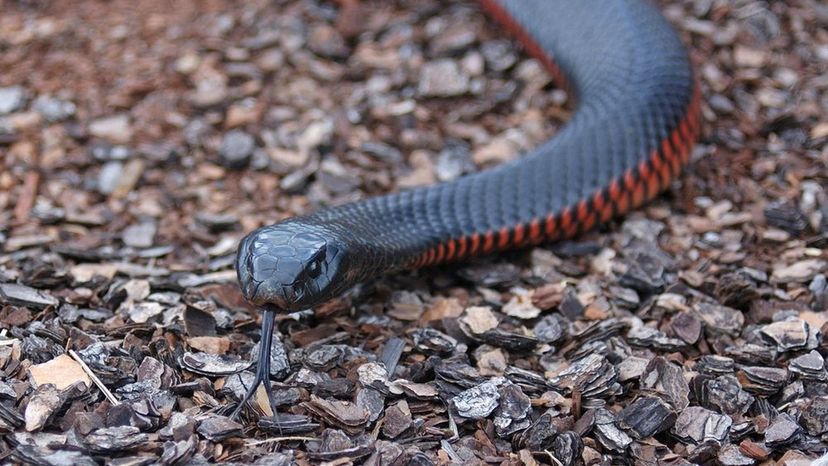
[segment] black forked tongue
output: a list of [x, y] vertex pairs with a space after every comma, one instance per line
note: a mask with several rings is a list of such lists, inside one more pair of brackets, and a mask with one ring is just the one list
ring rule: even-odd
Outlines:
[[230, 417], [235, 420], [249, 400], [253, 397], [256, 392], [259, 385], [263, 383], [274, 417], [276, 414], [276, 404], [275, 399], [270, 382], [270, 360], [271, 348], [276, 310], [270, 306], [263, 307], [262, 328], [262, 336], [259, 345], [259, 353], [256, 372], [253, 382], [239, 404]]

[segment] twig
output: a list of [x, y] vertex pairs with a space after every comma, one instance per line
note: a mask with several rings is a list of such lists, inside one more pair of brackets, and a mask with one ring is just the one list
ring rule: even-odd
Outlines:
[[102, 382], [79, 356], [75, 351], [70, 349], [69, 352], [70, 356], [74, 359], [80, 364], [82, 368], [93, 381], [112, 405], [118, 405], [121, 403]]
[[6, 346], [13, 345], [16, 341], [20, 341], [18, 339], [14, 338], [7, 338], [7, 329], [3, 329], [1, 330], [0, 331], [0, 346]]
[[245, 446], [256, 446], [265, 444], [278, 442], [285, 441], [314, 441], [319, 439], [315, 437], [291, 436], [286, 436], [284, 437], [276, 437], [262, 440], [245, 442]]

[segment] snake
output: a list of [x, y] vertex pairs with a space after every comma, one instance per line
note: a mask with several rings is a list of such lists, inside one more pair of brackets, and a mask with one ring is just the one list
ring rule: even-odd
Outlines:
[[234, 413], [234, 418], [262, 381], [274, 414], [276, 405], [269, 381], [273, 325], [277, 315], [311, 308], [338, 296], [358, 284], [395, 271], [410, 270], [570, 238], [636, 208], [657, 196], [673, 182], [689, 161], [692, 149], [701, 129], [701, 96], [688, 51], [670, 22], [648, 0], [480, 0], [481, 7], [516, 38], [530, 56], [540, 62], [557, 86], [578, 102], [571, 117], [553, 137], [518, 159], [444, 183], [405, 190], [325, 209], [254, 230], [241, 240], [236, 257], [237, 276], [244, 299], [263, 313], [256, 378]]

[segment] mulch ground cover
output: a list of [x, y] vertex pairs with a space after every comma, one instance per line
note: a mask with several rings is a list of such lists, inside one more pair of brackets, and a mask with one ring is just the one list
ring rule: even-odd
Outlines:
[[828, 449], [828, 191], [828, 6], [818, 1], [682, 0], [659, 3], [690, 48], [704, 95], [704, 133], [683, 176], [652, 204], [579, 239], [460, 264], [399, 274], [366, 284], [316, 309], [280, 317], [271, 360], [279, 413], [272, 413], [262, 390], [236, 421], [228, 417], [253, 378], [252, 362], [260, 336], [258, 311], [242, 301], [233, 270], [235, 247], [246, 231], [291, 216], [408, 187], [445, 181], [510, 160], [555, 134], [575, 105], [528, 56], [473, 3], [425, 1], [126, 1], [1, 0], [0, 13], [0, 456], [3, 462], [45, 465], [123, 465], [208, 463], [426, 465], [430, 464], [659, 465], [807, 465]]

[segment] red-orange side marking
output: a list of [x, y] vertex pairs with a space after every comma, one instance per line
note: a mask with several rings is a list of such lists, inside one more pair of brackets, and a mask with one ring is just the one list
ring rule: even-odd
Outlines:
[[478, 253], [480, 244], [480, 237], [479, 233], [475, 232], [471, 237], [470, 241], [471, 241], [469, 254], [474, 255]]
[[588, 231], [592, 229], [595, 225], [596, 221], [596, 216], [595, 212], [590, 212], [585, 219], [581, 222], [581, 231]]
[[490, 230], [485, 233], [484, 237], [483, 250], [484, 253], [488, 253], [493, 250], [495, 238], [494, 237], [494, 231]]
[[584, 222], [589, 212], [588, 205], [586, 199], [582, 199], [577, 206], [577, 210], [576, 214], [578, 222]]
[[632, 192], [633, 202], [633, 206], [637, 207], [643, 204], [645, 200], [645, 185], [642, 179], [639, 183], [637, 183]]
[[457, 247], [456, 243], [454, 239], [450, 239], [452, 240], [449, 240], [446, 246], [446, 255], [445, 259], [446, 261], [450, 261], [455, 258]]
[[553, 79], [559, 87], [570, 93], [572, 88], [559, 67], [555, 62], [551, 56], [538, 45], [519, 23], [503, 8], [495, 2], [491, 0], [480, 0], [482, 6], [489, 14], [494, 19], [499, 22], [515, 36], [519, 42], [523, 44], [529, 54], [540, 61], [551, 75]]
[[672, 176], [670, 170], [670, 166], [672, 162], [673, 156], [673, 152], [669, 141], [669, 137], [662, 140], [661, 149], [661, 154], [665, 162], [659, 168], [659, 172], [664, 182], [665, 187], [669, 185], [672, 180]]
[[436, 259], [435, 259], [437, 263], [441, 263], [444, 259], [446, 250], [445, 251], [445, 246], [444, 244], [440, 244], [437, 248], [437, 252]]
[[684, 150], [684, 144], [680, 137], [679, 132], [677, 127], [671, 134], [671, 140], [672, 144], [675, 149], [676, 153], [674, 155], [673, 160], [671, 160], [671, 165], [673, 177], [677, 176], [681, 170], [681, 161], [682, 157], [681, 154]]
[[572, 210], [568, 207], [563, 210], [561, 217], [561, 224], [563, 231], [567, 238], [572, 237], [576, 233], [577, 229], [577, 224], [573, 221], [573, 217]]
[[504, 227], [499, 230], [497, 240], [497, 245], [499, 249], [505, 249], [509, 244], [509, 229], [506, 227]]
[[457, 255], [457, 259], [461, 259], [467, 256], [466, 255], [468, 244], [468, 238], [465, 236], [461, 236], [458, 241], [459, 245]]
[[539, 244], [542, 240], [542, 234], [540, 220], [539, 218], [535, 218], [530, 222], [529, 231], [529, 241], [533, 244]]
[[526, 230], [524, 224], [520, 223], [514, 229], [513, 244], [515, 247], [519, 247], [523, 245], [525, 238], [525, 234]]
[[556, 223], [557, 223], [554, 215], [551, 214], [545, 218], [545, 233], [548, 239], [554, 239], [557, 232], [557, 227]]

